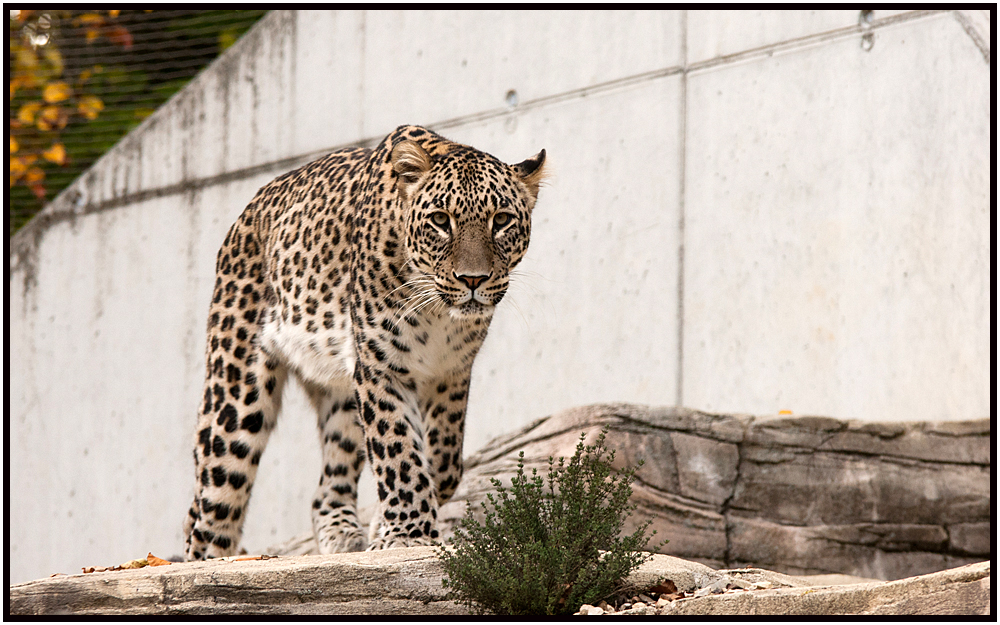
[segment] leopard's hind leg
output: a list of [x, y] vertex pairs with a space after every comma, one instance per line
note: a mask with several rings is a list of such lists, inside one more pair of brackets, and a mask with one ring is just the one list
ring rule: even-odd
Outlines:
[[357, 485], [365, 460], [365, 449], [363, 433], [357, 422], [358, 410], [353, 391], [347, 386], [343, 392], [336, 393], [306, 384], [307, 393], [317, 411], [319, 432], [323, 456], [323, 467], [311, 508], [313, 526], [320, 553], [339, 553], [365, 550], [366, 542], [357, 517]]
[[219, 252], [215, 293], [209, 313], [206, 382], [196, 430], [194, 455], [196, 467], [195, 497], [185, 522], [186, 560], [233, 555], [238, 548], [251, 490], [266, 443], [276, 422], [288, 367], [280, 360], [264, 352], [260, 345], [260, 330], [266, 303], [257, 265], [247, 262], [259, 256], [259, 249], [251, 233], [241, 233], [239, 221], [231, 230]]

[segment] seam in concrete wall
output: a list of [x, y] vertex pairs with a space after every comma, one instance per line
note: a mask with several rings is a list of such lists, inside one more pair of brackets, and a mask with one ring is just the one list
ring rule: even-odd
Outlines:
[[909, 12], [872, 20], [872, 21], [813, 34], [717, 57], [692, 64], [687, 70], [690, 73], [702, 72], [719, 66], [754, 60], [763, 57], [769, 57], [823, 44], [830, 43], [857, 36], [871, 35], [878, 29], [943, 14], [944, 10], [926, 10]]
[[687, 10], [681, 10], [681, 56], [682, 72], [680, 78], [680, 108], [678, 138], [679, 147], [678, 224], [677, 326], [676, 407], [683, 407], [684, 310], [685, 210], [687, 99], [687, 62], [688, 14]]
[[953, 15], [980, 51], [984, 58], [987, 64], [991, 64], [990, 34], [979, 32], [972, 20], [970, 20], [965, 11], [959, 11], [955, 10]]

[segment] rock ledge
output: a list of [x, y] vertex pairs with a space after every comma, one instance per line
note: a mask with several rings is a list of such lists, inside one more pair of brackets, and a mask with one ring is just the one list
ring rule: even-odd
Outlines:
[[[468, 615], [465, 607], [450, 600], [441, 583], [443, 569], [432, 547], [418, 547], [379, 552], [281, 557], [252, 561], [228, 559], [112, 572], [60, 576], [9, 586], [10, 615], [92, 614], [109, 615], [247, 614]], [[630, 578], [639, 587], [650, 587], [661, 577], [672, 580], [679, 591], [692, 592], [713, 586], [721, 587], [733, 577], [770, 588], [750, 592], [717, 594], [677, 600], [661, 607], [659, 614], [990, 614], [991, 564], [986, 562], [897, 581], [816, 586], [810, 578], [798, 578], [759, 569], [716, 571], [702, 564], [657, 554]]]

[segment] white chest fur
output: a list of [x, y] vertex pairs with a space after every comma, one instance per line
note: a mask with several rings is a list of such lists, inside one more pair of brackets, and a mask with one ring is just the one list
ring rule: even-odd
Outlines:
[[[395, 335], [379, 330], [377, 336], [389, 362], [410, 372], [410, 376], [418, 383], [441, 378], [470, 366], [485, 335], [489, 319], [483, 319], [477, 324], [472, 320], [452, 317], [448, 312], [442, 314], [418, 315], [416, 326], [401, 320], [395, 322], [400, 334]], [[341, 387], [353, 377], [356, 358], [351, 321], [347, 318], [338, 319], [332, 328], [309, 332], [303, 324], [292, 324], [282, 320], [279, 314], [272, 314], [262, 329], [261, 344], [267, 352], [279, 355], [306, 380], [326, 387]], [[404, 349], [393, 347], [393, 341]]]
[[340, 387], [353, 375], [356, 358], [350, 320], [346, 319], [338, 321], [329, 329], [321, 328], [316, 332], [308, 332], [303, 324], [294, 324], [282, 321], [280, 315], [272, 314], [262, 329], [261, 344], [267, 352], [279, 355], [306, 380], [326, 387]]

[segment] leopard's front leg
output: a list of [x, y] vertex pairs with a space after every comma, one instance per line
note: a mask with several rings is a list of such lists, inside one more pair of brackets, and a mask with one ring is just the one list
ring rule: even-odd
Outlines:
[[367, 457], [377, 480], [378, 508], [371, 527], [378, 529], [369, 542], [368, 550], [434, 544], [439, 535], [436, 526], [438, 502], [431, 468], [425, 453], [423, 427], [414, 390], [406, 387], [393, 375], [359, 359], [355, 368], [356, 397], [366, 441]]
[[439, 504], [447, 502], [455, 492], [463, 474], [463, 458], [464, 424], [471, 373], [471, 368], [439, 379], [428, 385], [425, 392], [424, 411], [426, 418], [426, 439], [427, 449], [426, 456], [430, 461]]

